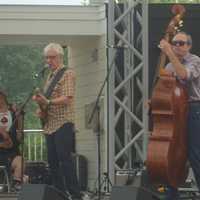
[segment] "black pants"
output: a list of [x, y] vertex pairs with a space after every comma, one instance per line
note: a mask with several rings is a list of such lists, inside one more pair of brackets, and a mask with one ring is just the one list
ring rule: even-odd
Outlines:
[[[189, 104], [188, 123], [188, 133], [187, 131], [188, 137], [188, 156], [190, 163], [191, 166], [194, 173], [194, 174], [199, 191], [200, 189], [200, 103], [198, 102]], [[167, 193], [167, 197], [166, 200], [178, 200], [178, 190], [174, 188], [170, 187]]]
[[54, 186], [62, 191], [64, 191], [68, 190], [71, 194], [75, 196], [79, 196], [80, 194], [80, 188], [79, 188], [75, 169], [73, 163], [72, 158], [72, 154], [71, 156], [74, 146], [74, 125], [71, 123], [66, 123], [60, 128], [55, 132], [50, 135], [47, 135], [46, 138], [47, 143], [48, 159], [49, 166], [52, 178], [52, 181]]
[[198, 102], [196, 103], [191, 103], [189, 106], [188, 125], [188, 149], [189, 159], [196, 181], [199, 191], [200, 189], [200, 103]]
[[12, 175], [12, 171], [11, 166], [12, 162], [16, 156], [20, 155], [19, 152], [12, 151], [2, 152], [0, 150], [0, 165], [4, 165], [6, 168], [9, 178], [11, 178]]

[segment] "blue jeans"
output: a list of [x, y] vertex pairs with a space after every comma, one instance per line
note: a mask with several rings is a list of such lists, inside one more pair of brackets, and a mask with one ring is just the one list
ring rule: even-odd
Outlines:
[[197, 103], [190, 103], [189, 105], [188, 124], [188, 155], [191, 166], [194, 173], [195, 178], [197, 183], [198, 188], [200, 188], [200, 102], [195, 102]]
[[73, 146], [74, 142], [73, 141], [75, 132], [74, 131], [74, 125], [71, 123], [66, 123], [60, 128], [55, 132], [50, 135], [46, 135], [47, 148], [48, 154], [48, 161], [51, 174], [52, 178], [53, 185], [57, 188], [64, 192], [64, 191], [68, 190], [72, 195], [76, 196], [80, 196], [80, 189], [78, 183], [75, 169], [73, 163], [72, 158]]

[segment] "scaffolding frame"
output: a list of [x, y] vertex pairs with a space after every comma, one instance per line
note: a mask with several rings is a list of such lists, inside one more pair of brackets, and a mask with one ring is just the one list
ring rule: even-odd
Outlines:
[[126, 0], [121, 4], [116, 3], [114, 0], [109, 0], [108, 7], [108, 47], [108, 67], [114, 67], [110, 74], [108, 84], [108, 160], [108, 171], [111, 182], [115, 183], [115, 175], [117, 170], [133, 169], [144, 163], [146, 156], [148, 133], [148, 107], [146, 106], [148, 98], [148, 2], [145, 0]]

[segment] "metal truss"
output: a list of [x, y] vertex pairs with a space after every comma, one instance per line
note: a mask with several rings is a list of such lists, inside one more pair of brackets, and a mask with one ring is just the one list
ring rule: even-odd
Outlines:
[[113, 0], [109, 0], [108, 7], [108, 64], [109, 68], [112, 68], [109, 78], [108, 89], [108, 168], [110, 179], [114, 183], [116, 170], [129, 169], [133, 169], [144, 163], [146, 155], [146, 151], [148, 134], [148, 119], [147, 108], [145, 107], [148, 97], [148, 4], [146, 0], [124, 0], [122, 4], [118, 4]]

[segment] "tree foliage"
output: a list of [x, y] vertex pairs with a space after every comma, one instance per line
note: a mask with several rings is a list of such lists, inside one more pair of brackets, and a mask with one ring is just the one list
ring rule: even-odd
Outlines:
[[43, 60], [42, 55], [42, 51], [43, 47], [37, 46], [4, 46], [0, 48], [0, 89], [6, 92], [7, 95], [10, 102], [15, 103], [20, 107], [24, 106], [25, 116], [25, 128], [37, 128], [40, 126], [37, 118], [33, 115], [35, 108], [36, 110], [37, 105], [30, 100], [28, 98], [34, 90], [35, 87], [39, 87], [41, 83], [41, 79], [35, 80], [34, 76], [42, 67]]

